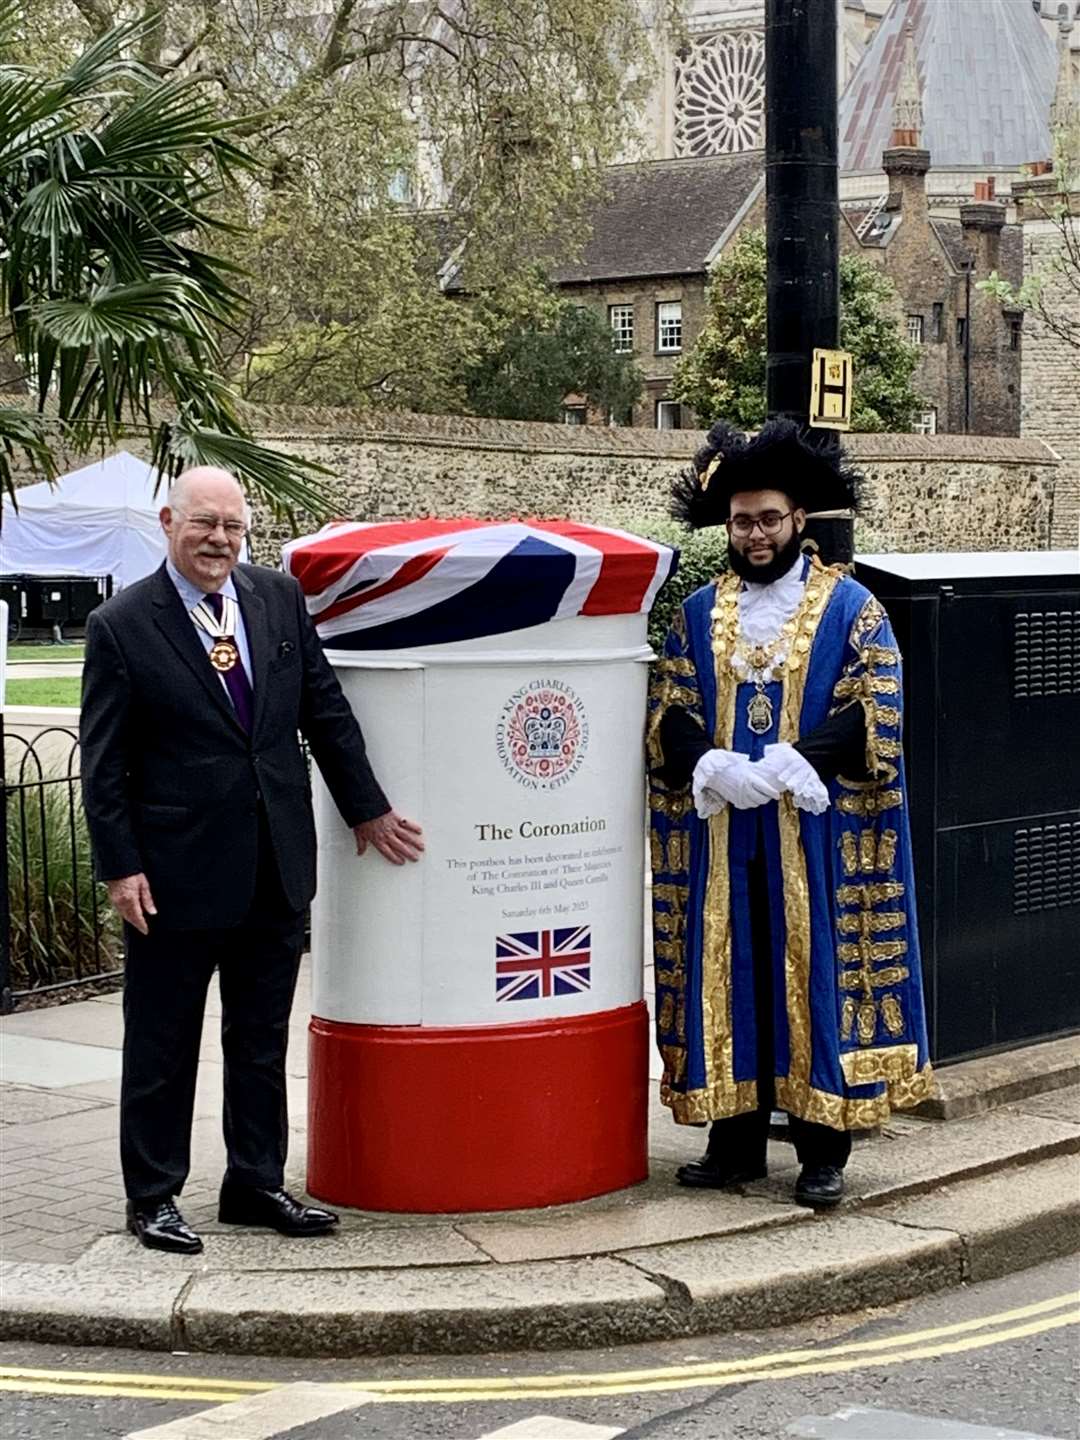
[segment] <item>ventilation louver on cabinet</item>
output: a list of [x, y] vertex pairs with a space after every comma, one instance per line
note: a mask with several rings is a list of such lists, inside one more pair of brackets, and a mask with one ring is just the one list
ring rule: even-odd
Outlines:
[[1018, 698], [1035, 698], [1066, 695], [1080, 695], [1080, 610], [1022, 611], [1014, 616], [1014, 696]]
[[1029, 826], [1015, 830], [1014, 838], [1014, 913], [1019, 914], [1060, 908], [1080, 904], [1080, 821], [1053, 825]]

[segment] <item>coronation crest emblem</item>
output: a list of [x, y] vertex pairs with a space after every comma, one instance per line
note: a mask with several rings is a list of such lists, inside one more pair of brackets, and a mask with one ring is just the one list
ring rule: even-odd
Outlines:
[[562, 681], [536, 680], [515, 691], [504, 704], [497, 723], [496, 748], [503, 765], [515, 779], [532, 789], [555, 789], [568, 782], [580, 767], [588, 744], [588, 725], [583, 703], [574, 691]]

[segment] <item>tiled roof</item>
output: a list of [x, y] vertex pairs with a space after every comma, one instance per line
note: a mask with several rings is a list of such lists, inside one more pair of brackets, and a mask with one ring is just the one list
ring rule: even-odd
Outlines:
[[924, 118], [922, 146], [930, 151], [933, 169], [961, 166], [1013, 167], [1050, 156], [1049, 112], [1057, 75], [1056, 48], [1027, 0], [895, 0], [871, 40], [840, 101], [840, 164], [844, 172], [878, 169], [892, 130], [892, 108], [900, 73], [906, 27], [911, 23], [921, 83]]
[[656, 161], [612, 167], [605, 177], [603, 192], [593, 211], [591, 236], [577, 261], [554, 265], [551, 277], [558, 283], [577, 283], [616, 278], [703, 273], [715, 244], [746, 201], [765, 171], [762, 151], [699, 158]]
[[[998, 273], [1015, 287], [1019, 286], [1023, 278], [1023, 243], [1021, 226], [1007, 223], [1001, 230]], [[932, 223], [951, 263], [958, 272], [963, 270], [971, 253], [964, 235], [963, 228], [959, 221], [935, 218]]]

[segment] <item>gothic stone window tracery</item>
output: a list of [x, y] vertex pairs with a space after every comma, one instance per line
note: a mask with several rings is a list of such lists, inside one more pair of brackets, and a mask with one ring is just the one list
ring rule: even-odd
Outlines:
[[761, 33], [750, 31], [725, 31], [690, 39], [675, 57], [675, 109], [674, 150], [677, 157], [740, 152], [760, 147], [763, 143], [764, 103], [764, 41]]

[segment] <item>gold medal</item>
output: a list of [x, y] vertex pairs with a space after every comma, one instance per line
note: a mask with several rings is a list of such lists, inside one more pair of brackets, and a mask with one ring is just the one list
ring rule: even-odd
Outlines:
[[770, 698], [760, 687], [748, 703], [746, 712], [748, 725], [752, 733], [759, 736], [767, 734], [773, 727], [773, 706]]
[[215, 642], [209, 652], [209, 659], [214, 668], [219, 672], [224, 673], [232, 670], [239, 661], [239, 653], [232, 637], [222, 637]]

